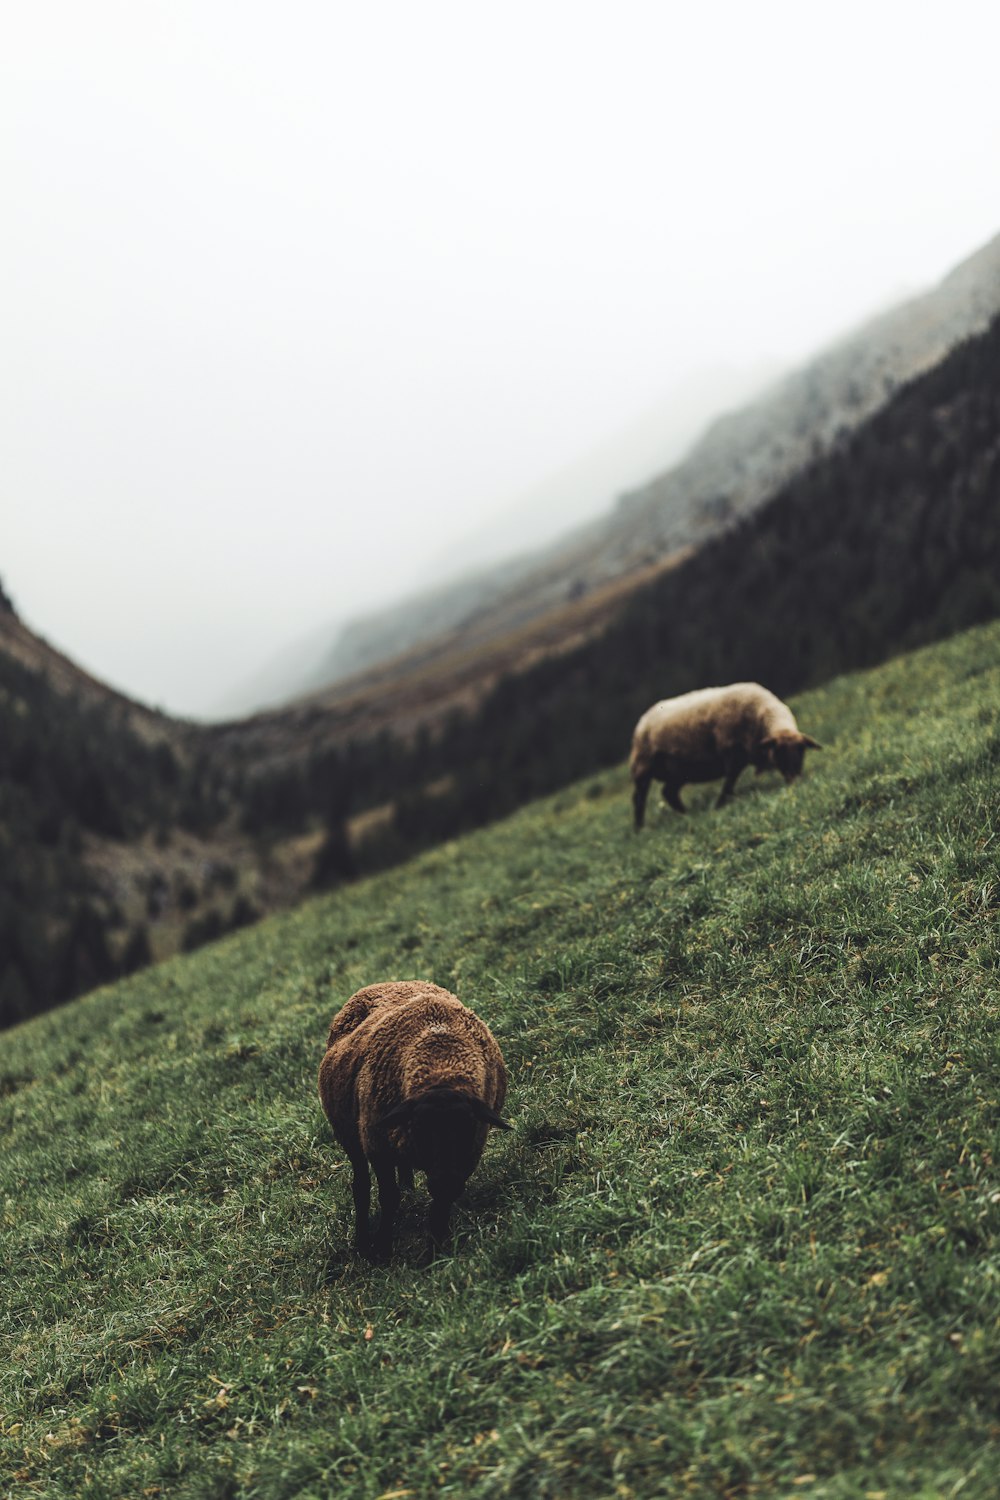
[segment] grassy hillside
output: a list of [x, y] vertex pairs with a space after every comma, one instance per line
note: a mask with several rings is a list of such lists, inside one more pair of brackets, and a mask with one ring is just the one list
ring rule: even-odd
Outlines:
[[[793, 791], [747, 774], [727, 810], [710, 811], [714, 789], [693, 790], [689, 818], [655, 812], [641, 839], [631, 835], [625, 771], [611, 771], [416, 860], [8, 1032], [0, 1072], [3, 1295], [0, 1482], [8, 1495], [263, 1497], [386, 1496], [993, 1496], [1000, 1476], [1000, 1063], [998, 939], [1000, 900], [1000, 626], [992, 625], [797, 700], [800, 725], [827, 745]], [[373, 1268], [351, 1256], [348, 1172], [319, 1112], [314, 1081], [329, 1015], [358, 986], [382, 977], [432, 976], [474, 1005], [498, 1034], [510, 1067], [512, 1133], [492, 1140], [456, 1216], [456, 1254], [420, 1270], [422, 1187], [390, 1268]]]

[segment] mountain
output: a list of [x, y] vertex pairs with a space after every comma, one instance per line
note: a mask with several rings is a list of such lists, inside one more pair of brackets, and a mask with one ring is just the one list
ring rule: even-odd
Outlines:
[[951, 272], [937, 287], [879, 315], [740, 409], [716, 419], [679, 464], [621, 496], [612, 511], [538, 550], [452, 580], [437, 580], [412, 596], [345, 626], [322, 662], [304, 661], [286, 681], [286, 700], [303, 693], [320, 694], [360, 672], [419, 647], [422, 661], [484, 644], [602, 586], [659, 563], [679, 549], [699, 544], [733, 519], [748, 514], [803, 465], [827, 453], [883, 405], [894, 389], [935, 364], [955, 343], [984, 328], [1000, 308], [1000, 234]]
[[897, 387], [935, 365], [955, 344], [986, 327], [1000, 309], [1000, 238], [1000, 234], [964, 261], [934, 289], [884, 313], [830, 347], [800, 371], [781, 380], [773, 390], [741, 410], [716, 420], [679, 467], [622, 499], [594, 542], [624, 557], [701, 540], [722, 522], [756, 508], [786, 478], [833, 447], [880, 407]]

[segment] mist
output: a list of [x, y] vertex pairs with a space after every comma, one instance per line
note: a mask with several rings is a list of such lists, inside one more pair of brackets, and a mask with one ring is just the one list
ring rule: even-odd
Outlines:
[[601, 507], [598, 457], [704, 371], [789, 367], [903, 292], [931, 284], [996, 231], [1000, 112], [993, 76], [994, 13], [984, 4], [953, 4], [943, 19], [896, 4], [819, 11], [783, 4], [684, 11], [663, 5], [335, 6], [42, 4], [11, 14], [0, 69], [0, 142], [7, 226], [1, 250], [4, 337], [0, 415], [5, 484], [0, 576], [27, 622], [93, 672], [140, 699], [185, 714], [214, 714], [231, 689], [282, 649], [516, 542], [527, 510], [549, 528]]

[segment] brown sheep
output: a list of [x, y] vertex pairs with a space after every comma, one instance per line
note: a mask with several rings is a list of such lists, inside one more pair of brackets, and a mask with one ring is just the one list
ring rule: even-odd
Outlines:
[[650, 780], [661, 780], [663, 798], [678, 812], [686, 812], [678, 794], [683, 785], [725, 778], [716, 806], [721, 806], [729, 799], [738, 776], [747, 765], [754, 765], [758, 773], [770, 768], [778, 770], [789, 784], [801, 773], [806, 748], [821, 749], [815, 740], [799, 731], [791, 710], [770, 691], [755, 683], [738, 683], [727, 686], [702, 689], [654, 704], [639, 720], [634, 732], [630, 761], [636, 833], [642, 828]]
[[[511, 1128], [499, 1115], [506, 1095], [506, 1072], [500, 1048], [486, 1025], [453, 994], [429, 981], [375, 983], [353, 994], [333, 1020], [319, 1075], [320, 1098], [335, 1135], [352, 1163], [357, 1249], [382, 1261], [390, 1255], [401, 1188], [412, 1188], [414, 1170], [425, 1171], [432, 1202], [428, 1223], [431, 1255], [448, 1241], [451, 1208], [480, 1159], [490, 1127]], [[369, 1235], [370, 1162], [378, 1183], [380, 1215], [376, 1235]]]

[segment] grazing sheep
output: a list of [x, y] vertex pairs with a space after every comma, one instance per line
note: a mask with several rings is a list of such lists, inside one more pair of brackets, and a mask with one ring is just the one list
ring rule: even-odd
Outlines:
[[[385, 982], [364, 988], [351, 997], [333, 1020], [319, 1075], [319, 1095], [333, 1131], [352, 1163], [357, 1248], [382, 1260], [390, 1255], [401, 1187], [413, 1187], [413, 1170], [425, 1171], [432, 1202], [428, 1223], [432, 1253], [447, 1242], [451, 1209], [481, 1157], [489, 1127], [511, 1128], [499, 1115], [506, 1095], [506, 1072], [500, 1048], [485, 1024], [451, 993], [431, 982]], [[378, 1182], [380, 1217], [375, 1237], [369, 1236], [370, 1163]]]
[[636, 833], [642, 828], [650, 780], [661, 780], [663, 797], [678, 813], [685, 811], [678, 792], [686, 784], [726, 777], [716, 805], [721, 806], [729, 799], [738, 776], [749, 763], [759, 772], [771, 768], [779, 770], [788, 784], [801, 773], [806, 748], [821, 749], [816, 740], [799, 732], [792, 711], [768, 690], [756, 683], [738, 683], [727, 686], [702, 689], [654, 704], [639, 720], [634, 732], [630, 761]]

